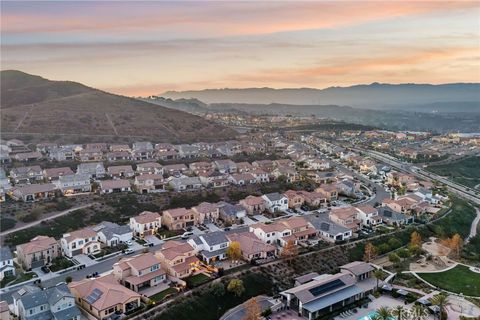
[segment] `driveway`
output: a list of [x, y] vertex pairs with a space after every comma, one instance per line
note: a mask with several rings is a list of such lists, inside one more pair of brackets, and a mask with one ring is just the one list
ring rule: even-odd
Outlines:
[[[226, 312], [220, 319], [221, 320], [243, 320], [246, 314], [246, 310], [244, 304], [242, 304]], [[262, 296], [258, 296], [260, 297], [256, 297], [257, 301], [260, 306], [262, 311], [272, 306], [272, 303], [268, 301], [271, 297]]]
[[80, 264], [85, 264], [85, 266], [89, 266], [93, 265], [97, 263], [95, 260], [93, 260], [86, 255], [84, 254], [80, 254], [73, 257], [73, 259], [77, 261]]
[[210, 232], [221, 231], [221, 229], [214, 224], [212, 223], [207, 223], [206, 225], [208, 228]]
[[[160, 240], [160, 239], [153, 235], [147, 235], [149, 236], [145, 236], [145, 240], [156, 245], [162, 244], [165, 241]], [[134, 250], [136, 250], [136, 248], [131, 248]]]

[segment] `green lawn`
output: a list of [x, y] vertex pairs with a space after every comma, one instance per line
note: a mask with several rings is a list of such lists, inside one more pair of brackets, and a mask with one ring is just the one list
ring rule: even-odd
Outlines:
[[174, 294], [178, 292], [177, 289], [173, 288], [168, 288], [148, 298], [156, 302], [159, 302], [163, 300], [166, 296]]
[[54, 272], [65, 269], [74, 265], [74, 263], [70, 260], [64, 257], [59, 257], [54, 259], [53, 260], [51, 266], [48, 268], [53, 272]]
[[29, 272], [27, 273], [21, 273], [17, 275], [17, 279], [12, 283], [10, 285], [18, 284], [31, 279], [35, 277], [37, 275], [33, 272]]
[[186, 278], [184, 279], [187, 283], [187, 285], [189, 288], [193, 288], [198, 286], [210, 280], [211, 278], [208, 276], [202, 273], [200, 273]]
[[452, 163], [441, 165], [432, 165], [427, 168], [427, 170], [442, 176], [444, 176], [452, 179], [456, 182], [472, 188], [479, 184], [480, 184], [480, 157], [469, 157]]
[[445, 272], [435, 273], [417, 273], [421, 278], [433, 285], [445, 290], [470, 296], [480, 296], [480, 273], [471, 272], [467, 266], [459, 265]]

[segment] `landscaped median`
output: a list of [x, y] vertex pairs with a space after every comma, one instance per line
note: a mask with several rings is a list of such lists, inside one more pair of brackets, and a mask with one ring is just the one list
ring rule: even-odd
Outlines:
[[466, 295], [464, 296], [480, 297], [480, 273], [471, 271], [468, 266], [462, 265], [458, 265], [453, 268], [442, 272], [435, 272], [423, 273], [417, 272], [416, 274], [422, 279], [432, 285], [444, 290], [451, 292]]

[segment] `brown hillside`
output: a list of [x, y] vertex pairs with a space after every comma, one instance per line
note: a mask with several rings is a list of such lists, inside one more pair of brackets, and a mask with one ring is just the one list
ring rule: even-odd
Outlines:
[[234, 138], [235, 131], [211, 122], [197, 116], [127, 97], [111, 94], [76, 83], [63, 81], [52, 81], [17, 71], [1, 71], [1, 130], [3, 135], [20, 137], [27, 135], [33, 141], [42, 141], [46, 138], [62, 141], [132, 141], [144, 139], [149, 139], [153, 141], [175, 142], [214, 141]]

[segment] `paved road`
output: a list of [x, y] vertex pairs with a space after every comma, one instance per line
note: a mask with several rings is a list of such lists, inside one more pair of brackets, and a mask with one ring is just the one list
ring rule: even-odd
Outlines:
[[469, 188], [458, 184], [451, 181], [445, 178], [432, 173], [426, 171], [411, 164], [403, 163], [392, 157], [376, 151], [364, 150], [358, 150], [364, 152], [370, 155], [371, 157], [386, 163], [396, 168], [401, 171], [405, 171], [414, 175], [421, 178], [426, 178], [432, 180], [436, 180], [443, 183], [448, 187], [449, 191], [458, 195], [477, 204], [480, 204], [480, 197], [475, 194], [475, 191], [473, 191]]
[[[221, 320], [241, 320], [245, 318], [246, 312], [245, 303], [244, 303], [233, 308], [226, 312], [220, 319]], [[257, 296], [256, 299], [262, 311], [265, 310], [272, 305], [268, 300], [272, 298], [264, 296], [263, 296]]]
[[44, 221], [51, 220], [70, 213], [77, 210], [92, 206], [94, 204], [92, 203], [89, 204], [71, 208], [67, 210], [57, 213], [48, 217], [43, 218], [40, 220], [25, 224], [19, 227], [13, 228], [1, 233], [0, 234], [1, 237], [5, 236], [9, 234], [35, 226], [43, 222]]

